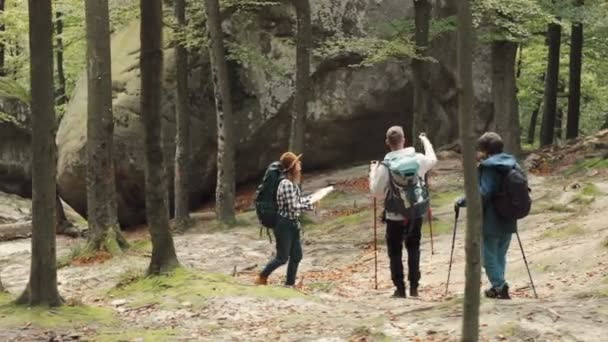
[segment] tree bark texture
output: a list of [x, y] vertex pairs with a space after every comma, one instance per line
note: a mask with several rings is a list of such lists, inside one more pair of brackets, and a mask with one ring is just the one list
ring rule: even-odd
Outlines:
[[531, 115], [530, 119], [530, 123], [528, 129], [528, 135], [527, 140], [528, 144], [532, 145], [535, 141], [536, 129], [538, 119], [538, 115], [541, 108], [542, 102], [542, 100], [539, 100], [536, 106]]
[[161, 94], [163, 67], [162, 38], [162, 0], [140, 0], [141, 14], [141, 26], [140, 30], [141, 42], [140, 62], [142, 89], [141, 100], [141, 116], [144, 128], [145, 154], [145, 172], [146, 212], [153, 248], [148, 274], [155, 275], [168, 272], [179, 266], [169, 225], [168, 203], [166, 194], [167, 188], [161, 136]]
[[296, 38], [296, 78], [294, 108], [292, 116], [289, 149], [295, 153], [302, 153], [304, 149], [306, 126], [306, 118], [308, 110], [308, 103], [310, 91], [310, 54], [312, 39], [311, 10], [309, 0], [294, 0], [293, 4], [296, 10], [297, 29]]
[[512, 154], [518, 155], [521, 151], [520, 140], [520, 130], [515, 66], [518, 46], [517, 43], [506, 41], [495, 41], [491, 43], [492, 59], [492, 92], [496, 130], [501, 136], [504, 142], [506, 151]]
[[[580, 22], [574, 22], [572, 25], [569, 68], [569, 94], [568, 105], [567, 126], [566, 139], [573, 139], [578, 137], [579, 128], [580, 112], [581, 82], [582, 61], [583, 57], [582, 53], [584, 37], [583, 32], [583, 24]], [[578, 6], [582, 6], [583, 0], [577, 1]]]
[[[175, 171], [174, 185], [175, 215], [175, 224], [176, 230], [181, 231], [185, 230], [190, 224], [189, 207], [189, 200], [190, 150], [190, 114], [188, 108], [188, 69], [187, 50], [183, 45], [178, 43], [175, 47], [176, 63], [176, 77], [177, 81], [176, 94], [176, 119], [177, 123], [176, 136]], [[174, 9], [178, 27], [180, 29], [184, 29], [186, 24], [185, 9], [185, 0], [174, 0]]]
[[225, 55], [218, 0], [205, 0], [207, 15], [207, 28], [210, 43], [209, 50], [214, 88], [217, 119], [217, 134], [218, 140], [217, 163], [216, 208], [217, 215], [220, 222], [230, 224], [235, 223], [235, 144], [233, 115], [230, 84]]
[[[6, 76], [5, 63], [5, 45], [2, 43], [0, 43], [0, 77]], [[4, 13], [5, 7], [5, 0], [0, 0], [0, 13]], [[1, 25], [0, 26], [0, 32], [3, 33], [5, 32], [5, 25], [3, 24]]]
[[416, 136], [420, 133], [427, 131], [429, 122], [428, 118], [432, 116], [432, 110], [433, 108], [431, 96], [430, 71], [430, 62], [423, 60], [428, 57], [429, 37], [429, 33], [432, 5], [428, 0], [414, 0], [415, 16], [415, 35], [416, 53], [420, 58], [414, 58], [411, 62], [414, 82], [413, 120], [411, 121], [412, 127], [406, 128], [408, 138], [412, 144], [417, 141]]
[[476, 163], [476, 138], [474, 128], [473, 99], [472, 60], [473, 44], [473, 34], [471, 8], [469, 0], [463, 0], [458, 3], [457, 23], [458, 42], [457, 51], [459, 83], [459, 102], [460, 134], [463, 156], [463, 163], [465, 183], [465, 190], [467, 201], [467, 225], [465, 243], [466, 262], [465, 271], [465, 296], [463, 306], [462, 341], [469, 342], [477, 342], [479, 337], [479, 312], [481, 271], [480, 252], [482, 212], [480, 196], [478, 186], [478, 177]]
[[63, 26], [64, 28], [63, 13], [61, 12], [56, 12], [56, 48], [58, 87], [56, 97], [56, 101], [58, 105], [62, 105], [67, 102], [66, 85], [66, 81], [64, 69], [64, 61], [63, 52], [64, 48], [63, 41]]
[[108, 0], [85, 0], [87, 50], [87, 77], [88, 87], [87, 120], [87, 213], [89, 228], [88, 247], [92, 250], [103, 250], [113, 253], [120, 251], [126, 241], [121, 237], [120, 228], [117, 223], [115, 177], [113, 165], [113, 121], [110, 36]]
[[541, 146], [545, 146], [553, 144], [554, 140], [554, 132], [556, 117], [557, 101], [557, 97], [559, 77], [559, 67], [561, 36], [561, 25], [552, 23], [548, 25], [547, 38], [549, 47], [548, 52], [548, 60], [545, 81], [544, 108], [544, 113], [541, 128], [541, 133], [540, 142]]
[[28, 285], [22, 295], [17, 299], [17, 303], [32, 306], [57, 306], [63, 303], [58, 291], [57, 282], [55, 227], [56, 223], [56, 152], [55, 137], [56, 127], [54, 107], [53, 78], [53, 45], [52, 41], [53, 29], [51, 0], [29, 0], [29, 27], [31, 103], [32, 151], [32, 212], [31, 267]]

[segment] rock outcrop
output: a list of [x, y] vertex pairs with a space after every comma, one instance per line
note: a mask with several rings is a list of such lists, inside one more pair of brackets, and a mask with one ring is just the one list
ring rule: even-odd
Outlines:
[[[390, 125], [404, 122], [412, 109], [412, 79], [409, 61], [390, 60], [370, 67], [350, 67], [361, 59], [352, 53], [328, 58], [314, 57], [312, 68], [313, 86], [307, 121], [306, 145], [304, 161], [306, 169], [327, 167], [376, 158], [384, 152], [384, 131]], [[293, 43], [295, 20], [293, 9], [286, 6], [278, 6], [256, 13], [235, 14], [223, 23], [228, 39], [266, 58], [270, 63], [245, 62], [238, 64], [231, 61], [230, 68], [237, 130], [237, 178], [240, 183], [257, 178], [268, 163], [277, 158], [287, 145], [291, 107], [294, 89], [295, 51]], [[144, 155], [142, 126], [140, 120], [139, 23], [135, 22], [114, 36], [112, 42], [114, 105], [114, 156], [118, 197], [119, 220], [124, 227], [144, 222]], [[192, 145], [191, 198], [194, 203], [213, 193], [215, 178], [215, 119], [212, 85], [209, 76], [208, 60], [204, 54], [192, 55], [189, 78]], [[318, 42], [334, 37], [365, 36], [384, 22], [412, 15], [411, 4], [396, 0], [312, 0], [314, 42]], [[86, 213], [86, 81], [84, 77], [78, 84], [59, 128], [57, 140], [59, 150], [58, 181], [61, 196], [80, 213]], [[457, 140], [455, 85], [455, 33], [449, 33], [434, 43], [432, 53], [437, 60], [433, 68], [432, 82], [436, 103], [430, 119], [436, 129], [428, 133], [437, 145]], [[163, 140], [171, 185], [173, 164], [175, 123], [174, 116], [175, 100], [174, 59], [172, 49], [165, 49], [163, 113]], [[492, 119], [488, 73], [489, 63], [488, 54], [481, 51], [476, 54], [476, 108], [480, 116], [478, 121], [482, 127]]]

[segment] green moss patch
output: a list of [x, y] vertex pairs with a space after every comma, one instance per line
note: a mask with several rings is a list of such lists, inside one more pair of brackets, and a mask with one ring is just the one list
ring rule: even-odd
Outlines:
[[130, 241], [129, 244], [130, 244], [129, 249], [131, 251], [139, 253], [151, 253], [152, 251], [152, 245], [151, 240], [147, 239], [142, 239], [138, 240]]
[[393, 340], [382, 332], [377, 331], [373, 331], [373, 330], [366, 326], [362, 326], [354, 329], [350, 337], [349, 341], [364, 341], [385, 342]]
[[178, 308], [184, 302], [190, 302], [193, 306], [203, 307], [207, 298], [237, 296], [244, 296], [260, 298], [289, 299], [287, 298], [303, 297], [304, 295], [295, 290], [283, 287], [246, 285], [237, 283], [234, 278], [220, 274], [198, 273], [181, 267], [169, 274], [152, 277], [144, 277], [135, 279], [130, 283], [111, 290], [109, 294], [116, 298], [123, 298], [128, 300], [130, 306], [135, 307], [151, 304], [157, 304], [162, 307], [169, 308]]
[[581, 189], [580, 191], [582, 195], [589, 196], [601, 196], [606, 194], [604, 192], [600, 190], [598, 186], [592, 183], [586, 183]]
[[594, 158], [591, 158], [580, 161], [576, 163], [576, 164], [565, 171], [565, 175], [572, 175], [581, 172], [594, 169], [608, 169], [608, 159], [598, 157]]
[[437, 191], [432, 192], [430, 196], [431, 205], [434, 207], [440, 207], [449, 205], [453, 206], [455, 200], [460, 197], [464, 195], [464, 190], [442, 191], [435, 190]]
[[102, 342], [111, 342], [134, 341], [157, 342], [162, 342], [176, 339], [178, 335], [176, 331], [171, 329], [152, 330], [152, 329], [141, 330], [137, 329], [130, 329], [125, 332], [118, 332], [114, 330], [102, 331], [99, 335], [95, 336], [95, 341]]
[[585, 230], [579, 226], [575, 225], [571, 225], [563, 227], [555, 228], [551, 228], [547, 230], [542, 233], [541, 238], [561, 239], [573, 236], [585, 234]]
[[[445, 234], [452, 232], [453, 228], [453, 222], [447, 222], [434, 216], [433, 221], [433, 235], [435, 236]], [[430, 236], [430, 227], [426, 219], [423, 223], [423, 236]]]
[[78, 305], [72, 306], [65, 305], [57, 308], [39, 307], [30, 308], [23, 306], [17, 306], [13, 304], [14, 298], [11, 298], [8, 294], [0, 293], [0, 327], [9, 328], [21, 327], [25, 325], [30, 324], [35, 327], [44, 328], [67, 328], [86, 325], [107, 326], [117, 324], [117, 320], [112, 311], [108, 309]]

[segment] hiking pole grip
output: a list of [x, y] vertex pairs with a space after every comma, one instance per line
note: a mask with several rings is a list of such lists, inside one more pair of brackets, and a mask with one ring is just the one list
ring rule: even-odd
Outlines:
[[376, 290], [378, 289], [377, 272], [378, 265], [377, 256], [378, 256], [377, 249], [377, 200], [375, 196], [373, 198], [373, 217], [374, 239], [374, 289]]
[[516, 230], [516, 234], [523, 258], [529, 277], [531, 286], [536, 300], [538, 297], [535, 287], [527, 260], [523, 247], [520, 237], [517, 231]]

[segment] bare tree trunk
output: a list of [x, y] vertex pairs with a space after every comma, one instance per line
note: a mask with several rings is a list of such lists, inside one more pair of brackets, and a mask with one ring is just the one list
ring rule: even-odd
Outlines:
[[[583, 30], [583, 24], [580, 22], [573, 22], [572, 26], [569, 67], [569, 94], [568, 105], [567, 128], [566, 139], [573, 139], [577, 137], [579, 129], [580, 108], [582, 57], [583, 43], [584, 39]], [[583, 6], [583, 0], [576, 1], [577, 6]]]
[[430, 76], [430, 66], [428, 61], [420, 59], [428, 56], [429, 36], [429, 30], [432, 6], [428, 0], [414, 0], [415, 16], [415, 34], [416, 54], [422, 58], [414, 58], [411, 63], [413, 72], [414, 84], [413, 118], [411, 122], [412, 127], [406, 127], [408, 138], [414, 144], [417, 135], [422, 132], [426, 132], [428, 128], [428, 117], [432, 115], [432, 110]]
[[113, 165], [113, 121], [110, 36], [108, 0], [85, 0], [87, 51], [87, 80], [88, 88], [87, 117], [87, 215], [89, 227], [88, 248], [95, 251], [102, 250], [115, 253], [126, 247], [126, 240], [122, 237], [118, 223], [116, 208], [115, 183], [115, 175]]
[[53, 80], [53, 49], [52, 38], [53, 30], [51, 0], [29, 0], [29, 27], [30, 59], [32, 150], [32, 218], [33, 222], [32, 237], [31, 266], [29, 282], [24, 292], [17, 300], [17, 304], [35, 306], [39, 305], [58, 306], [63, 303], [58, 291], [57, 281], [55, 227], [56, 223], [56, 182], [56, 154], [55, 135], [56, 127], [54, 107]]
[[463, 309], [462, 341], [469, 342], [477, 342], [479, 335], [479, 314], [481, 273], [480, 250], [482, 216], [481, 200], [478, 187], [478, 179], [475, 155], [476, 138], [474, 128], [472, 67], [473, 37], [471, 9], [469, 0], [458, 1], [458, 12], [457, 16], [458, 28], [458, 44], [457, 48], [460, 92], [459, 97], [460, 135], [463, 156], [463, 163], [465, 183], [465, 190], [467, 201], [467, 225], [465, 247], [466, 256], [465, 277], [465, 289]]
[[517, 49], [517, 43], [506, 41], [493, 41], [492, 46], [492, 90], [494, 110], [494, 114], [497, 132], [501, 135], [504, 141], [506, 150], [510, 153], [517, 155], [521, 153], [520, 138], [520, 131], [515, 68]]
[[561, 25], [552, 23], [548, 25], [547, 38], [549, 47], [547, 68], [545, 80], [544, 109], [544, 113], [541, 128], [541, 133], [540, 142], [541, 146], [545, 146], [553, 144], [554, 140], [554, 130], [556, 117], [557, 97], [557, 92], [559, 77], [559, 67], [561, 36]]
[[64, 48], [62, 34], [63, 36], [63, 13], [59, 11], [56, 14], [56, 48], [58, 87], [56, 97], [56, 101], [59, 106], [67, 102], [66, 87], [66, 81], [64, 69], [64, 61], [63, 52]]
[[141, 16], [141, 25], [140, 29], [141, 39], [140, 65], [141, 73], [141, 113], [144, 129], [146, 157], [145, 173], [146, 212], [153, 247], [151, 261], [148, 271], [150, 275], [165, 273], [179, 266], [169, 225], [168, 203], [166, 194], [167, 188], [161, 136], [161, 96], [163, 65], [162, 38], [162, 0], [140, 0]]
[[562, 140], [563, 134], [563, 122], [564, 112], [562, 108], [558, 106], [556, 113], [555, 139], [558, 141]]
[[[5, 47], [4, 43], [0, 43], [0, 77], [6, 76], [5, 63]], [[0, 13], [4, 14], [5, 8], [5, 0], [0, 0]], [[0, 26], [0, 33], [4, 34], [5, 30], [5, 25], [3, 24], [1, 25]]]
[[[177, 231], [183, 231], [187, 229], [190, 224], [189, 207], [190, 143], [190, 114], [188, 110], [188, 83], [187, 49], [181, 44], [176, 44], [175, 48], [176, 62], [176, 77], [177, 81], [176, 96], [176, 120], [177, 124], [176, 137], [175, 170], [174, 189], [175, 193], [174, 197], [175, 203], [175, 227]], [[184, 29], [186, 24], [185, 11], [185, 0], [174, 0], [174, 6], [175, 14], [179, 29]]]
[[303, 152], [305, 142], [306, 122], [306, 117], [308, 109], [308, 103], [310, 91], [310, 53], [312, 36], [311, 13], [309, 0], [294, 0], [293, 4], [296, 10], [297, 24], [296, 47], [296, 80], [294, 106], [294, 110], [292, 116], [289, 149], [295, 153], [299, 153]]
[[214, 88], [217, 118], [217, 132], [218, 140], [217, 163], [216, 210], [219, 221], [230, 225], [235, 222], [235, 139], [233, 131], [234, 123], [231, 98], [230, 82], [227, 69], [221, 25], [221, 21], [218, 0], [205, 0], [207, 15], [207, 28], [210, 42], [209, 50]]
[[539, 100], [535, 108], [532, 113], [530, 118], [530, 122], [528, 130], [528, 135], [527, 140], [528, 144], [533, 145], [535, 141], [536, 127], [537, 125], [538, 115], [542, 104], [542, 100]]

